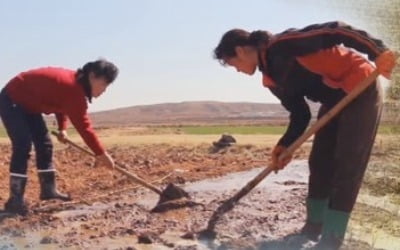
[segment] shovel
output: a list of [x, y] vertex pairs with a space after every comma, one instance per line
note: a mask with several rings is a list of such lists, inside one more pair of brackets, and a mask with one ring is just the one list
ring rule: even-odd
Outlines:
[[[181, 208], [187, 206], [193, 206], [200, 204], [189, 200], [190, 198], [189, 194], [181, 188], [171, 183], [167, 185], [167, 186], [163, 191], [139, 177], [135, 175], [124, 169], [122, 164], [116, 163], [114, 169], [126, 176], [130, 179], [148, 189], [156, 193], [160, 196], [159, 200], [156, 206], [150, 211], [155, 212], [164, 212], [171, 209], [176, 209]], [[95, 154], [88, 150], [82, 147], [66, 138], [65, 143], [72, 146], [77, 149], [91, 156], [95, 157]], [[57, 137], [58, 133], [55, 131], [50, 132]]]
[[[283, 159], [287, 156], [293, 154], [296, 149], [300, 147], [303, 143], [325, 125], [346, 106], [358, 96], [375, 81], [379, 74], [376, 68], [367, 78], [362, 81], [348, 94], [341, 100], [328, 112], [319, 119], [294, 142], [280, 155], [280, 159]], [[234, 196], [227, 200], [221, 205], [217, 209], [210, 218], [207, 228], [199, 233], [200, 238], [212, 239], [216, 237], [214, 229], [219, 218], [225, 213], [231, 210], [243, 196], [247, 195], [251, 190], [275, 169], [273, 165], [270, 165], [261, 172], [249, 182], [238, 192]]]

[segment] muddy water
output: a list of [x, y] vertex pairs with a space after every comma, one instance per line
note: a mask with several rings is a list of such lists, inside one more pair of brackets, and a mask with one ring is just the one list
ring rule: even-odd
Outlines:
[[[249, 171], [242, 172], [229, 174], [223, 177], [219, 178], [205, 180], [189, 184], [185, 188], [186, 190], [194, 192], [215, 192], [213, 191], [222, 192], [234, 190], [237, 190], [245, 185], [249, 181], [253, 179], [256, 175], [260, 173], [263, 169], [262, 167], [258, 168], [255, 168]], [[305, 161], [295, 161], [289, 166], [278, 174], [272, 173], [268, 176], [255, 188], [256, 190], [261, 188], [272, 189], [281, 189], [281, 191], [287, 190], [287, 185], [281, 185], [286, 183], [290, 185], [301, 184], [305, 184], [307, 181], [308, 173], [307, 166]]]
[[[182, 188], [190, 193], [194, 200], [201, 202], [208, 202], [223, 194], [233, 194], [241, 188], [263, 170], [261, 166], [251, 170], [228, 174], [222, 177], [204, 180], [184, 185]], [[306, 161], [295, 161], [278, 174], [272, 173], [268, 176], [260, 183], [255, 187], [254, 192], [261, 189], [270, 193], [269, 200], [276, 196], [276, 194], [281, 193], [288, 189], [291, 189], [298, 185], [303, 186], [307, 184], [308, 172]], [[157, 203], [159, 195], [152, 193], [145, 193], [138, 203], [149, 209], [150, 209]]]

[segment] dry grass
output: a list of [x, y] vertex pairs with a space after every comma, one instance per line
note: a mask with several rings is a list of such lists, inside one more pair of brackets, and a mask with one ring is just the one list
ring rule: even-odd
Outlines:
[[347, 233], [348, 240], [357, 239], [370, 243], [368, 247], [359, 248], [359, 247], [348, 249], [400, 249], [400, 177], [400, 139], [398, 134], [389, 134], [387, 136], [379, 135], [376, 141], [372, 156], [363, 181], [363, 185], [350, 221], [350, 227]]

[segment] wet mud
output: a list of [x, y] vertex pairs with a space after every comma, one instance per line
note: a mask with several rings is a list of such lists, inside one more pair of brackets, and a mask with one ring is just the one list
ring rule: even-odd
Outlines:
[[[152, 213], [151, 211], [159, 202], [159, 195], [138, 186], [122, 176], [105, 169], [96, 169], [91, 167], [91, 159], [69, 149], [57, 150], [55, 157], [60, 174], [58, 181], [60, 189], [71, 192], [75, 199], [71, 202], [38, 201], [38, 187], [34, 169], [30, 166], [30, 179], [27, 189], [26, 196], [30, 202], [31, 213], [25, 217], [0, 218], [0, 249], [179, 249], [306, 249], [315, 244], [296, 235], [305, 220], [305, 198], [307, 191], [307, 162], [303, 160], [295, 160], [288, 167], [276, 174], [272, 173], [253, 190], [239, 201], [232, 210], [222, 216], [216, 224], [214, 238], [199, 238], [199, 232], [206, 228], [208, 221], [215, 210], [261, 171], [263, 166], [259, 161], [267, 158], [269, 152], [264, 149], [251, 146], [230, 148], [218, 153], [210, 153], [209, 148], [204, 145], [193, 148], [179, 147], [172, 148], [166, 145], [159, 145], [151, 147], [143, 147], [115, 149], [113, 153], [116, 158], [128, 163], [129, 170], [161, 187], [172, 182], [187, 191], [191, 200], [183, 199], [183, 207]], [[8, 197], [7, 179], [3, 177], [0, 181], [1, 203]], [[5, 166], [0, 168], [2, 176], [6, 176], [7, 170]], [[295, 158], [307, 158], [300, 154]], [[2, 147], [3, 155], [8, 148]], [[145, 158], [146, 154], [154, 156]]]

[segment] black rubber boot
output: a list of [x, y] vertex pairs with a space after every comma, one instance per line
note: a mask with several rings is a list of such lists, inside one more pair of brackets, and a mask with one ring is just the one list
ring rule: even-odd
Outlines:
[[28, 211], [28, 206], [23, 197], [24, 197], [25, 188], [27, 180], [27, 178], [26, 177], [22, 177], [10, 176], [10, 196], [8, 200], [5, 204], [5, 212], [13, 214], [18, 214], [23, 216], [27, 215]]
[[58, 199], [64, 201], [69, 201], [72, 199], [69, 195], [58, 192], [56, 188], [55, 179], [55, 173], [54, 171], [51, 171], [47, 172], [40, 172], [39, 174], [39, 178], [41, 190], [40, 195], [40, 199], [43, 200]]

